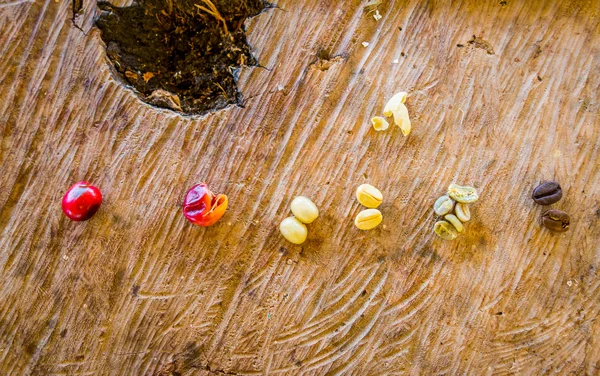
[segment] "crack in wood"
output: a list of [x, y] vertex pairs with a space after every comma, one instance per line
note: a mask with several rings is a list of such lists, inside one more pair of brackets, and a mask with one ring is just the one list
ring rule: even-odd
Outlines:
[[334, 65], [340, 63], [344, 61], [348, 58], [348, 54], [344, 53], [340, 54], [332, 55], [328, 49], [322, 49], [317, 52], [314, 60], [309, 63], [309, 67], [314, 67], [319, 70], [326, 71]]
[[4, 3], [0, 3], [0, 9], [14, 6], [26, 3], [32, 3], [36, 1], [34, 0], [14, 0], [16, 1], [12, 1]]
[[220, 375], [229, 375], [236, 376], [240, 375], [239, 373], [235, 372], [226, 371], [219, 369], [211, 369], [211, 368], [208, 364], [204, 366], [204, 370], [205, 370], [213, 374]]
[[486, 40], [482, 38], [475, 35], [473, 35], [472, 39], [467, 42], [476, 48], [477, 48], [485, 50], [488, 54], [492, 55], [495, 54], [492, 44]]

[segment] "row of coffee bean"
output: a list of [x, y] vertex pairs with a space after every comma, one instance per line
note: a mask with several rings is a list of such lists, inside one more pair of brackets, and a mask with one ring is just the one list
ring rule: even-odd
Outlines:
[[[532, 197], [535, 203], [546, 206], [558, 202], [562, 197], [562, 189], [559, 183], [555, 181], [549, 181], [541, 184], [533, 190]], [[566, 212], [555, 209], [546, 210], [542, 215], [541, 220], [542, 225], [552, 231], [561, 232], [568, 231], [570, 224], [570, 217]]]
[[[434, 211], [440, 218], [435, 224], [434, 231], [437, 235], [446, 240], [454, 240], [463, 230], [463, 223], [470, 219], [470, 214], [467, 204], [474, 202], [478, 199], [477, 191], [471, 187], [463, 187], [452, 184], [448, 190], [448, 194], [439, 198], [434, 204]], [[562, 189], [559, 183], [554, 181], [549, 181], [541, 184], [534, 189], [532, 193], [532, 197], [535, 203], [546, 206], [551, 205], [559, 201], [562, 197]], [[541, 218], [542, 225], [552, 231], [561, 232], [568, 231], [570, 224], [570, 217], [566, 212], [555, 209], [552, 209], [544, 211]]]

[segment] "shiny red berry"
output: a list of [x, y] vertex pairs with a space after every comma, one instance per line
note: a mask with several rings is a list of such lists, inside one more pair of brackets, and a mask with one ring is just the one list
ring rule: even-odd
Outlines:
[[185, 217], [192, 223], [199, 226], [206, 227], [213, 225], [224, 215], [228, 205], [228, 199], [226, 195], [222, 194], [214, 195], [205, 183], [201, 183], [193, 186], [187, 193], [183, 205], [183, 212]]
[[62, 209], [66, 216], [75, 221], [84, 221], [90, 219], [98, 210], [102, 202], [102, 195], [99, 189], [87, 182], [83, 181], [75, 184], [68, 189], [62, 200]]

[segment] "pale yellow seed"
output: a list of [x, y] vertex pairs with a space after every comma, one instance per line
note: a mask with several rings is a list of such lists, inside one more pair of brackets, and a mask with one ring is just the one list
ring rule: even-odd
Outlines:
[[401, 103], [396, 110], [392, 111], [395, 125], [399, 126], [404, 136], [408, 136], [411, 131], [411, 122], [409, 117], [408, 110], [405, 105]]
[[379, 210], [375, 209], [366, 209], [357, 214], [355, 219], [355, 223], [356, 227], [362, 230], [369, 230], [374, 228], [378, 226], [382, 221], [382, 214]]
[[469, 221], [471, 217], [470, 210], [468, 206], [468, 204], [462, 203], [457, 203], [455, 207], [455, 213], [457, 217], [461, 222], [465, 222]]
[[454, 226], [458, 233], [461, 233], [464, 229], [464, 228], [461, 222], [456, 216], [452, 214], [447, 214], [449, 215], [444, 216], [445, 219]]
[[304, 196], [297, 196], [292, 202], [290, 207], [292, 212], [296, 218], [302, 222], [307, 224], [311, 223], [318, 217], [319, 213], [317, 206], [308, 198]]
[[281, 233], [285, 239], [294, 244], [300, 244], [304, 243], [307, 238], [307, 234], [308, 234], [306, 226], [295, 217], [288, 217], [281, 222], [279, 227]]
[[435, 223], [434, 227], [434, 231], [437, 235], [443, 239], [447, 240], [451, 240], [455, 239], [458, 235], [458, 233], [454, 227], [454, 226], [449, 223], [445, 221], [439, 221]]
[[357, 188], [356, 193], [356, 197], [359, 203], [364, 206], [368, 208], [376, 208], [382, 203], [383, 197], [382, 193], [375, 187], [369, 184], [362, 184]]
[[398, 110], [399, 106], [403, 104], [406, 100], [407, 96], [407, 92], [399, 92], [394, 95], [389, 99], [384, 108], [383, 114], [386, 118], [392, 116], [393, 112]]
[[378, 116], [371, 118], [371, 121], [374, 129], [377, 131], [383, 131], [389, 128], [389, 124], [385, 118]]

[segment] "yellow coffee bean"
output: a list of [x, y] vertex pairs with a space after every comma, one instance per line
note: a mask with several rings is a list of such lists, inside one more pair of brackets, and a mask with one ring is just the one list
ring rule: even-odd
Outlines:
[[375, 209], [366, 209], [357, 214], [355, 219], [355, 223], [356, 227], [362, 230], [368, 230], [372, 229], [376, 227], [381, 223], [383, 218], [382, 214], [379, 210]]
[[307, 234], [308, 234], [306, 226], [295, 217], [288, 217], [281, 222], [279, 227], [281, 233], [285, 239], [294, 244], [300, 244], [304, 243], [307, 238]]
[[369, 184], [362, 184], [357, 188], [356, 193], [356, 197], [360, 204], [368, 208], [376, 208], [382, 203], [383, 197], [382, 193], [375, 187]]
[[303, 196], [298, 196], [292, 201], [291, 206], [291, 210], [295, 217], [302, 222], [307, 224], [311, 223], [318, 217], [319, 213], [317, 206], [308, 198]]

